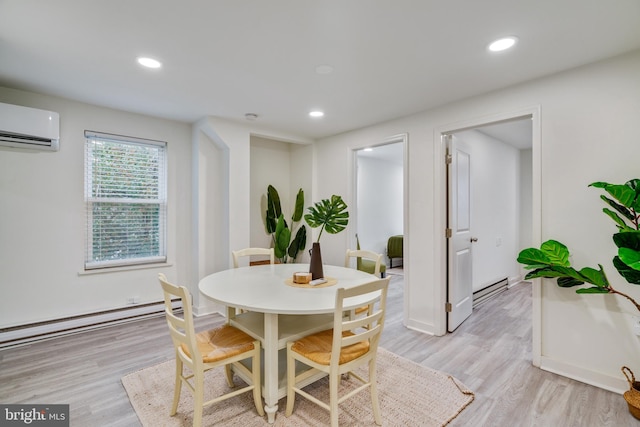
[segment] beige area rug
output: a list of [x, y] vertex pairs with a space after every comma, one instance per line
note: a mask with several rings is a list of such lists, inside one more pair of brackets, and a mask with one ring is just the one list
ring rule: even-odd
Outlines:
[[[378, 363], [378, 385], [384, 426], [445, 426], [473, 401], [474, 394], [453, 377], [420, 365], [379, 348]], [[127, 375], [121, 379], [131, 402], [143, 426], [191, 426], [193, 403], [190, 392], [183, 386], [178, 413], [173, 417], [168, 416], [173, 395], [174, 361], [172, 360]], [[257, 415], [250, 392], [204, 408], [203, 425], [242, 426], [267, 426], [267, 418]], [[280, 399], [275, 426], [313, 426], [329, 424], [329, 412], [297, 395], [293, 415], [287, 419], [284, 414], [286, 398]], [[363, 391], [340, 405], [339, 426], [359, 426], [374, 425], [369, 391]], [[229, 390], [222, 369], [215, 369], [207, 373], [205, 384], [212, 395]], [[326, 402], [328, 395], [328, 381], [324, 378], [304, 389]], [[353, 388], [357, 381], [345, 379], [341, 383], [340, 395]]]

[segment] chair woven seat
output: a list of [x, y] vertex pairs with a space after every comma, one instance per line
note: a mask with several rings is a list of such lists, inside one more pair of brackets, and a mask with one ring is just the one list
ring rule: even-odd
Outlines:
[[[331, 360], [331, 355], [333, 340], [333, 328], [307, 336], [297, 341], [292, 345], [291, 350], [294, 351], [315, 362], [324, 365], [329, 365]], [[356, 359], [366, 353], [369, 349], [369, 341], [362, 341], [355, 344], [344, 347], [340, 351], [339, 364], [344, 364]], [[354, 334], [348, 331], [343, 331], [342, 336], [344, 337], [353, 336]]]
[[[197, 346], [201, 354], [204, 363], [212, 363], [238, 355], [254, 349], [254, 339], [243, 331], [229, 325], [224, 325], [214, 329], [201, 332], [195, 335]], [[184, 352], [191, 358], [187, 345], [183, 344], [181, 346]]]

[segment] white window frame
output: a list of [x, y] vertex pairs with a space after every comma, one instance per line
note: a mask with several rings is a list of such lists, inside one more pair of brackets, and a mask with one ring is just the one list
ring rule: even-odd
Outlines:
[[[126, 136], [96, 132], [86, 130], [85, 135], [85, 186], [86, 228], [86, 242], [84, 266], [85, 271], [118, 267], [126, 267], [159, 263], [165, 263], [167, 259], [167, 154], [167, 142], [158, 141]], [[158, 148], [160, 157], [158, 167], [157, 187], [158, 198], [148, 199], [132, 198], [97, 197], [92, 193], [93, 173], [93, 165], [89, 158], [93, 145], [98, 141], [129, 145], [138, 145], [147, 147]], [[125, 205], [146, 203], [155, 204], [159, 206], [158, 231], [158, 253], [151, 256], [128, 257], [106, 260], [95, 260], [93, 251], [94, 237], [93, 230], [94, 226], [93, 207], [94, 203], [105, 203], [105, 202]]]

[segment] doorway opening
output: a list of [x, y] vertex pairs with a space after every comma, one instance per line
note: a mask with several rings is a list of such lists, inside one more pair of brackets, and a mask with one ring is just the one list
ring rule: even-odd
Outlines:
[[[359, 239], [360, 248], [382, 254], [385, 267], [385, 274], [394, 274], [403, 275], [407, 266], [404, 251], [407, 247], [406, 217], [407, 213], [407, 147], [408, 135], [402, 134], [388, 138], [377, 144], [353, 150], [353, 185], [352, 190], [354, 205], [352, 220], [355, 226], [353, 235], [348, 236], [348, 241], [351, 248], [355, 248]], [[393, 237], [393, 243], [398, 242], [398, 236], [401, 245], [400, 254], [402, 258], [398, 259], [398, 248], [394, 246], [394, 252], [390, 254], [388, 250], [389, 240]], [[403, 297], [403, 318], [406, 317], [407, 309], [406, 291]], [[403, 289], [408, 289], [406, 281]]]
[[443, 133], [442, 138], [447, 151], [446, 184], [446, 332], [452, 332], [473, 313], [473, 307], [521, 280], [521, 269], [516, 260], [519, 250], [532, 244], [533, 152], [533, 115], [529, 114]]

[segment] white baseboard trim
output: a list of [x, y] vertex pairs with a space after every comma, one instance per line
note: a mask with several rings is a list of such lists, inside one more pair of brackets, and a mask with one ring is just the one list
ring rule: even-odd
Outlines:
[[[52, 338], [115, 325], [147, 318], [164, 316], [164, 302], [160, 301], [141, 305], [70, 317], [0, 329], [0, 349], [17, 346]], [[180, 308], [179, 300], [173, 303], [174, 308]]]
[[514, 276], [508, 277], [508, 287], [510, 288], [514, 286], [523, 282], [524, 280], [524, 276], [522, 275], [516, 275], [518, 276]]
[[616, 393], [622, 394], [629, 389], [628, 382], [623, 378], [621, 373], [619, 378], [610, 376], [605, 374], [585, 369], [563, 362], [543, 356], [542, 355], [540, 368], [546, 371], [553, 373]]
[[410, 319], [406, 321], [405, 326], [409, 329], [426, 334], [431, 335], [435, 335], [435, 329], [433, 325], [422, 322], [419, 322]]

